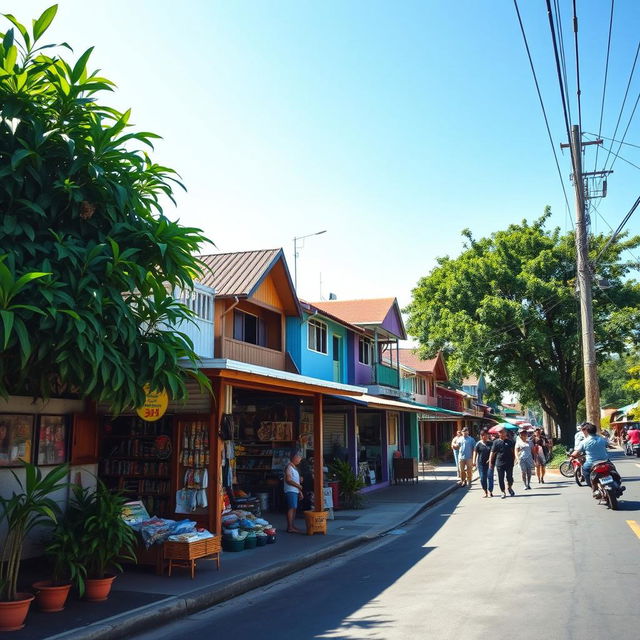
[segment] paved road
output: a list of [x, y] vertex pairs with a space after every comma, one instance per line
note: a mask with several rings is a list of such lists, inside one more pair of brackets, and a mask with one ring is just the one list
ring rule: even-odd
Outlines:
[[620, 511], [612, 512], [591, 498], [590, 491], [558, 476], [550, 476], [547, 483], [524, 492], [518, 482], [514, 499], [481, 499], [481, 489], [460, 490], [403, 529], [372, 544], [221, 605], [137, 637], [141, 640], [177, 640], [202, 637], [267, 640], [278, 638], [400, 639], [429, 637], [435, 640], [496, 638], [533, 639], [640, 639], [640, 562], [640, 540], [626, 521], [631, 519], [640, 525], [640, 464], [615, 452], [614, 458], [628, 488]]

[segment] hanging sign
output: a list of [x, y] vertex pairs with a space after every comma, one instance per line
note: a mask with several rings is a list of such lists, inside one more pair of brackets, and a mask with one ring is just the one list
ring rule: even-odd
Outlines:
[[151, 391], [149, 385], [145, 385], [144, 389], [146, 396], [144, 404], [136, 409], [138, 416], [144, 420], [151, 422], [159, 420], [164, 415], [168, 408], [169, 400], [166, 390], [157, 391]]

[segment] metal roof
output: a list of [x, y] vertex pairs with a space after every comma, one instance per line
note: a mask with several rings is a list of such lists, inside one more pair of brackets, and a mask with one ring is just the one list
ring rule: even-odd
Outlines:
[[215, 254], [200, 256], [200, 258], [209, 268], [198, 281], [204, 285], [212, 287], [216, 290], [216, 297], [249, 297], [254, 293], [272, 267], [279, 258], [284, 256], [282, 249], [271, 249], [269, 250], [262, 250]]

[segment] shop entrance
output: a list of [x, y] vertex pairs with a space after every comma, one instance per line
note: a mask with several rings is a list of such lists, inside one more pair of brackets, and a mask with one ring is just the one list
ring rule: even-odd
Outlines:
[[380, 413], [359, 412], [357, 417], [358, 423], [358, 458], [360, 467], [360, 471], [366, 484], [371, 485], [383, 481], [382, 472], [382, 422]]

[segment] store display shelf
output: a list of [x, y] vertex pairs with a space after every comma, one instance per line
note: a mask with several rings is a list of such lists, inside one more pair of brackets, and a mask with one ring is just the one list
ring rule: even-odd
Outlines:
[[257, 457], [270, 458], [274, 457], [270, 454], [268, 455], [260, 454], [236, 454], [236, 457]]
[[108, 455], [105, 459], [129, 460], [140, 461], [145, 460], [149, 460], [159, 462], [166, 462], [166, 460], [162, 460], [155, 456], [130, 456], [112, 455]]
[[123, 440], [136, 439], [154, 439], [161, 435], [165, 434], [151, 435], [127, 435], [109, 434], [105, 434], [103, 437], [106, 439], [119, 439]]
[[170, 480], [170, 475], [156, 475], [134, 474], [107, 474], [101, 473], [99, 477], [110, 478], [123, 478], [151, 480]]
[[270, 471], [274, 470], [271, 467], [257, 468], [256, 467], [252, 468], [248, 468], [236, 467], [236, 471], [243, 472], [253, 472], [258, 471], [262, 472], [266, 471]]

